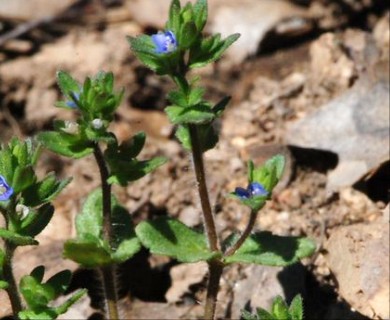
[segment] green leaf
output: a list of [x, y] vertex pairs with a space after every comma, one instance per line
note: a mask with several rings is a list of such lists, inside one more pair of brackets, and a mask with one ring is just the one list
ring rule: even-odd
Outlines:
[[213, 111], [217, 117], [219, 117], [225, 109], [228, 103], [230, 102], [231, 98], [232, 97], [228, 96], [223, 98], [213, 107]]
[[167, 97], [170, 102], [175, 105], [177, 105], [184, 108], [188, 106], [188, 103], [186, 94], [181, 90], [174, 90], [169, 92]]
[[22, 277], [19, 287], [22, 294], [29, 308], [33, 309], [37, 309], [41, 307], [46, 307], [49, 302], [55, 297], [54, 293], [54, 289], [47, 285], [41, 283], [40, 279], [36, 278], [32, 275], [27, 275]]
[[206, 24], [208, 15], [208, 11], [207, 0], [197, 0], [193, 7], [195, 22], [197, 28], [199, 32], [201, 32]]
[[288, 307], [286, 303], [281, 296], [277, 296], [273, 301], [272, 308], [272, 313], [276, 319], [290, 319], [290, 316], [288, 311]]
[[249, 207], [253, 211], [257, 212], [258, 211], [264, 206], [266, 202], [269, 197], [269, 195], [261, 196], [251, 196], [253, 197], [247, 199], [241, 198], [238, 196], [233, 192], [227, 195], [230, 197], [234, 198], [238, 200], [243, 204]]
[[42, 265], [36, 267], [31, 271], [30, 276], [32, 277], [38, 282], [42, 282], [44, 275], [45, 267]]
[[185, 23], [182, 27], [180, 31], [180, 38], [178, 39], [178, 43], [180, 47], [180, 48], [185, 50], [189, 48], [194, 44], [197, 39], [198, 35], [198, 31], [196, 26], [194, 22], [190, 21]]
[[12, 185], [14, 189], [14, 194], [19, 193], [30, 186], [35, 182], [36, 178], [36, 176], [32, 166], [30, 165], [24, 167], [22, 166], [24, 165], [20, 164], [14, 170]]
[[57, 74], [57, 79], [58, 85], [60, 88], [62, 92], [67, 98], [71, 98], [71, 93], [79, 92], [80, 90], [80, 84], [70, 76], [70, 74], [64, 71], [58, 71]]
[[170, 121], [174, 124], [202, 124], [210, 122], [215, 118], [215, 114], [212, 111], [207, 105], [203, 104], [200, 104], [185, 108], [177, 106], [170, 106], [165, 108], [165, 112], [166, 112]]
[[116, 199], [112, 196], [111, 203], [112, 215], [111, 220], [114, 238], [112, 249], [103, 238], [102, 193], [99, 188], [89, 195], [82, 209], [82, 213], [77, 216], [76, 221], [77, 239], [67, 241], [64, 246], [64, 256], [88, 268], [123, 262], [128, 259], [140, 250], [140, 242], [136, 237], [134, 231], [131, 218], [127, 210], [118, 204]]
[[86, 292], [83, 289], [75, 294], [59, 307], [54, 308], [48, 307], [49, 303], [65, 292], [69, 284], [71, 276], [71, 272], [67, 269], [56, 274], [45, 283], [42, 283], [42, 280], [44, 272], [44, 266], [39, 266], [32, 271], [30, 275], [22, 277], [19, 287], [24, 298], [29, 308], [18, 313], [19, 319], [55, 319], [59, 315], [63, 313]]
[[89, 239], [89, 236], [92, 236], [97, 239], [101, 238], [102, 234], [103, 217], [102, 212], [103, 208], [102, 201], [102, 194], [101, 189], [96, 189], [89, 195], [83, 206], [82, 211], [76, 218], [76, 224], [77, 236], [81, 239]]
[[141, 161], [134, 160], [132, 161], [118, 161], [112, 160], [109, 162], [111, 170], [111, 175], [107, 182], [113, 184], [119, 184], [123, 186], [127, 185], [128, 182], [134, 181], [140, 179], [160, 166], [166, 163], [167, 159], [164, 157], [156, 157], [149, 160]]
[[259, 320], [257, 316], [252, 314], [246, 310], [241, 310], [241, 319], [246, 320]]
[[226, 263], [240, 262], [243, 263], [250, 263], [273, 266], [286, 266], [296, 262], [303, 258], [307, 257], [314, 253], [316, 246], [312, 239], [289, 236], [278, 236], [268, 232], [260, 232], [250, 235], [242, 246], [232, 255], [224, 258]]
[[71, 278], [71, 271], [67, 270], [64, 270], [59, 272], [46, 281], [46, 285], [50, 286], [53, 290], [53, 299], [61, 294], [65, 292], [69, 285]]
[[192, 147], [191, 142], [191, 140], [188, 127], [187, 125], [179, 125], [176, 131], [176, 134], [175, 134], [177, 138], [183, 146], [185, 150], [190, 151]]
[[280, 179], [283, 173], [285, 162], [284, 156], [280, 155], [277, 155], [266, 161], [264, 165], [257, 168], [253, 169], [250, 175], [254, 178], [251, 182], [253, 181], [261, 183], [264, 187], [270, 194]]
[[219, 59], [222, 55], [228, 48], [231, 45], [239, 38], [240, 34], [235, 34], [228, 36], [225, 40], [220, 40], [220, 33], [212, 36], [201, 41], [200, 46], [193, 49], [190, 54], [189, 67], [192, 68], [198, 68], [206, 65]]
[[99, 245], [99, 239], [92, 239], [92, 236], [90, 240], [79, 239], [71, 240], [66, 241], [64, 245], [64, 257], [72, 260], [87, 268], [93, 268], [110, 264], [112, 262], [110, 253], [108, 247], [108, 245], [104, 246], [104, 244]]
[[48, 203], [38, 208], [37, 212], [30, 209], [30, 211], [26, 218], [21, 221], [20, 230], [17, 231], [24, 236], [34, 237], [39, 234], [49, 223], [54, 213], [54, 207], [49, 203]]
[[1, 228], [0, 229], [0, 238], [6, 239], [7, 240], [15, 245], [20, 246], [33, 245], [37, 245], [38, 241], [35, 240], [31, 237], [27, 236], [23, 236], [11, 231]]
[[[215, 147], [218, 142], [218, 134], [215, 129], [213, 123], [207, 123], [209, 124], [198, 125], [199, 140], [201, 145], [202, 153]], [[191, 151], [191, 141], [188, 126], [186, 125], [179, 125], [176, 132], [176, 136], [186, 150]]]
[[51, 172], [41, 181], [34, 184], [25, 190], [24, 190], [23, 194], [24, 204], [31, 207], [35, 207], [42, 204], [46, 203], [52, 200], [69, 184], [72, 179], [70, 178], [62, 180], [57, 180], [55, 174]]
[[50, 150], [55, 153], [68, 157], [75, 158], [81, 158], [92, 153], [93, 149], [90, 141], [86, 141], [81, 139], [77, 136], [72, 135], [61, 132], [40, 132], [37, 137], [38, 141], [41, 142], [44, 147]]
[[146, 136], [144, 132], [138, 132], [131, 138], [121, 143], [119, 147], [116, 141], [113, 143], [109, 144], [107, 149], [105, 152], [105, 156], [109, 158], [115, 159], [119, 159], [125, 161], [129, 161], [133, 158], [137, 157], [142, 150], [145, 144]]
[[126, 209], [119, 205], [114, 205], [112, 212], [112, 217], [113, 233], [115, 236], [115, 245], [116, 247], [111, 255], [112, 259], [115, 263], [122, 263], [130, 258], [141, 249], [141, 244], [134, 231], [132, 220], [130, 215]]
[[289, 308], [289, 313], [291, 317], [292, 320], [303, 320], [303, 300], [301, 296], [302, 295], [296, 295], [292, 301]]
[[127, 37], [127, 39], [133, 52], [142, 63], [152, 70], [161, 75], [169, 73], [171, 69], [170, 59], [174, 59], [175, 53], [163, 55], [155, 53], [156, 48], [150, 36], [145, 35], [141, 35], [136, 37]]
[[142, 221], [136, 228], [136, 234], [146, 248], [150, 249], [152, 253], [160, 255], [166, 255], [174, 258], [182, 262], [188, 262], [207, 261], [221, 254], [218, 252], [211, 252], [208, 248], [207, 242], [204, 234], [196, 232], [177, 220], [161, 217], [153, 221]]
[[180, 26], [180, 11], [181, 7], [180, 2], [179, 0], [172, 0], [169, 11], [169, 19], [166, 25], [166, 29], [173, 31], [176, 35], [179, 30]]
[[54, 308], [55, 313], [58, 315], [60, 315], [66, 313], [70, 307], [80, 299], [83, 295], [87, 293], [87, 290], [85, 289], [81, 289], [83, 290], [80, 290], [75, 293], [61, 305], [58, 307]]
[[0, 281], [0, 290], [4, 290], [7, 289], [9, 285], [8, 282], [1, 280]]
[[205, 92], [205, 89], [201, 87], [191, 87], [188, 98], [188, 106], [192, 106], [201, 104], [203, 102], [203, 96]]

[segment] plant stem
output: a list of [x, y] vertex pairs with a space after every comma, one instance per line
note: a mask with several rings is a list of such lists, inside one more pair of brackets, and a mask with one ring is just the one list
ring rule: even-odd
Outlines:
[[219, 246], [214, 219], [211, 208], [207, 187], [205, 177], [205, 173], [203, 160], [203, 156], [199, 139], [198, 133], [198, 129], [196, 125], [190, 124], [189, 126], [189, 130], [192, 148], [192, 154], [197, 185], [201, 203], [203, 213], [205, 229], [210, 250], [213, 251], [219, 251]]
[[247, 225], [244, 231], [241, 235], [239, 239], [235, 242], [235, 244], [228, 249], [224, 254], [224, 256], [229, 256], [235, 253], [241, 246], [250, 234], [253, 229], [254, 226], [257, 218], [258, 212], [259, 211], [254, 211], [252, 210], [250, 214], [249, 220]]
[[119, 315], [117, 305], [117, 291], [115, 279], [115, 265], [109, 265], [99, 268], [99, 269], [102, 280], [104, 293], [105, 293], [105, 307], [107, 319], [119, 319]]
[[[209, 248], [211, 251], [215, 251], [219, 250], [219, 241], [217, 235], [214, 219], [212, 212], [206, 183], [203, 156], [199, 139], [198, 130], [197, 126], [190, 124], [189, 130], [192, 148], [192, 154], [196, 179], [201, 203], [204, 221], [205, 229], [208, 241]], [[204, 318], [207, 320], [214, 320], [215, 314], [216, 304], [220, 278], [223, 271], [223, 263], [215, 258], [208, 263], [209, 269], [209, 277], [207, 289]]]
[[205, 320], [212, 320], [215, 318], [216, 304], [217, 300], [217, 296], [219, 289], [219, 284], [220, 280], [223, 270], [224, 266], [221, 261], [217, 260], [213, 260], [208, 263], [209, 271], [209, 276], [206, 299], [204, 316]]
[[8, 284], [6, 291], [9, 297], [11, 304], [14, 316], [17, 319], [19, 319], [18, 314], [23, 309], [21, 300], [16, 282], [13, 272], [12, 264], [12, 260], [14, 252], [16, 248], [13, 244], [6, 240], [4, 241], [5, 253], [5, 260], [3, 266], [3, 275], [6, 280]]
[[[105, 161], [104, 156], [97, 142], [94, 146], [94, 155], [99, 168], [101, 179], [103, 214], [103, 237], [110, 245], [112, 248], [113, 241], [113, 237], [111, 217], [111, 186], [107, 181], [109, 177], [109, 171]], [[106, 319], [119, 319], [119, 316], [117, 304], [117, 291], [115, 277], [115, 266], [105, 266], [100, 268], [105, 296], [106, 314]]]
[[104, 239], [108, 241], [111, 246], [112, 240], [112, 235], [111, 212], [111, 185], [107, 181], [109, 177], [109, 172], [102, 152], [98, 144], [94, 144], [94, 155], [99, 168], [101, 179], [102, 196], [103, 208], [103, 235]]

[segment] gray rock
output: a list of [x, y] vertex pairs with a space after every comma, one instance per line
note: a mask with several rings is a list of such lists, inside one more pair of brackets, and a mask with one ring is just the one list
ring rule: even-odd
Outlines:
[[374, 81], [366, 77], [361, 79], [350, 89], [340, 96], [319, 108], [316, 112], [294, 123], [286, 133], [286, 140], [288, 144], [306, 148], [310, 148], [326, 150], [336, 153], [339, 157], [339, 164], [335, 171], [329, 175], [328, 187], [333, 189], [352, 184], [369, 170], [377, 166], [389, 157], [389, 82], [383, 79]]

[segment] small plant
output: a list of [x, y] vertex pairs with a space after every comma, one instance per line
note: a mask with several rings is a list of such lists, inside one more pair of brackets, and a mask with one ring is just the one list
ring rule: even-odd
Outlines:
[[124, 91], [114, 91], [114, 79], [112, 73], [99, 72], [95, 78], [87, 78], [82, 85], [72, 78], [68, 73], [61, 71], [57, 75], [58, 83], [66, 100], [58, 102], [56, 106], [77, 112], [79, 118], [74, 122], [57, 120], [54, 125], [55, 131], [39, 133], [38, 139], [46, 148], [60, 155], [78, 159], [92, 154], [96, 161], [101, 177], [101, 187], [90, 194], [84, 204], [82, 211], [76, 218], [77, 239], [66, 241], [64, 248], [64, 256], [87, 268], [95, 268], [100, 272], [105, 298], [107, 319], [118, 319], [117, 290], [115, 279], [115, 265], [130, 259], [141, 247], [140, 243], [134, 232], [131, 217], [125, 208], [121, 206], [110, 190], [113, 183], [125, 186], [130, 182], [139, 179], [164, 163], [165, 159], [161, 157], [139, 162], [136, 158], [143, 148], [145, 141], [145, 134], [140, 132], [127, 141], [119, 143], [114, 134], [109, 131], [109, 125], [113, 118], [114, 113], [121, 101]]
[[214, 121], [221, 116], [230, 99], [226, 97], [215, 104], [204, 99], [205, 90], [199, 84], [199, 78], [190, 75], [190, 71], [218, 60], [227, 49], [240, 37], [237, 33], [222, 39], [219, 33], [204, 38], [202, 32], [207, 21], [208, 9], [206, 0], [198, 0], [194, 4], [188, 3], [182, 8], [179, 0], [172, 0], [169, 12], [169, 17], [165, 30], [151, 36], [143, 35], [128, 38], [132, 50], [139, 60], [159, 75], [170, 77], [176, 85], [177, 89], [167, 94], [171, 104], [164, 109], [170, 121], [177, 126], [176, 136], [186, 150], [191, 152], [203, 216], [204, 233], [198, 233], [175, 219], [161, 217], [155, 220], [141, 222], [136, 228], [136, 233], [144, 246], [150, 249], [152, 253], [170, 256], [182, 262], [208, 261], [209, 274], [204, 319], [214, 319], [219, 282], [224, 267], [232, 263], [252, 263], [265, 265], [286, 266], [312, 254], [315, 248], [314, 242], [306, 238], [274, 236], [269, 232], [253, 232], [258, 212], [271, 197], [274, 188], [281, 177], [284, 166], [284, 158], [279, 155], [270, 159], [262, 166], [255, 168], [253, 162], [249, 160], [248, 171], [248, 184], [247, 188], [237, 187], [231, 195], [250, 209], [249, 223], [242, 233], [234, 233], [222, 241], [217, 233], [207, 187], [203, 157], [203, 153], [214, 147], [218, 141], [218, 135], [213, 125]]
[[[30, 275], [23, 276], [18, 286], [16, 282], [12, 267], [14, 252], [19, 246], [38, 245], [38, 241], [35, 238], [49, 223], [54, 213], [54, 208], [51, 202], [71, 180], [57, 180], [53, 173], [49, 174], [40, 181], [36, 175], [34, 169], [39, 156], [39, 149], [32, 140], [20, 141], [14, 137], [9, 144], [0, 146], [0, 211], [5, 221], [5, 228], [0, 228], [0, 236], [3, 240], [3, 246], [0, 250], [0, 289], [5, 289], [9, 297], [14, 315], [20, 319], [52, 319], [63, 313], [84, 294], [86, 290], [80, 290], [60, 306], [55, 307], [51, 306], [51, 302], [66, 290], [69, 284], [71, 273], [67, 270], [58, 273], [42, 284], [44, 273], [44, 267], [40, 266], [34, 269]], [[20, 299], [22, 295], [26, 304]]]
[[255, 314], [252, 314], [246, 311], [242, 311], [242, 319], [245, 320], [303, 320], [303, 303], [301, 295], [296, 295], [292, 301], [289, 308], [281, 296], [277, 296], [274, 300], [270, 312], [264, 309], [260, 308], [257, 309]]

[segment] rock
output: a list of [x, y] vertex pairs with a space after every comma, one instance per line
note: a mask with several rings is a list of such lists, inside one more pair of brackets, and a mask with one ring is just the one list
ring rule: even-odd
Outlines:
[[371, 223], [367, 225], [361, 224], [340, 227], [333, 231], [325, 246], [328, 252], [327, 259], [329, 267], [336, 278], [339, 288], [340, 295], [356, 310], [370, 318], [388, 319], [390, 317], [389, 310], [389, 283], [390, 279], [389, 272], [389, 224], [381, 221]]
[[[279, 22], [293, 20], [298, 22], [302, 28], [306, 28], [305, 11], [289, 2], [278, 0], [264, 0], [260, 1], [256, 0], [247, 0], [239, 1], [231, 0], [229, 1], [223, 1], [223, 5], [216, 8], [210, 21], [210, 26], [209, 30], [213, 33], [220, 33], [225, 37], [234, 33], [240, 33], [241, 35], [238, 41], [228, 50], [226, 54], [231, 61], [235, 63], [241, 62], [249, 55], [256, 53], [262, 40], [267, 33], [278, 26]], [[283, 28], [279, 27], [281, 33]]]
[[[303, 268], [296, 265], [286, 268], [255, 265], [249, 265], [243, 267], [239, 274], [236, 274], [234, 269], [229, 270], [224, 276], [225, 281], [231, 277], [233, 285], [233, 300], [231, 306], [231, 319], [240, 319], [241, 310], [249, 306], [253, 310], [260, 307], [267, 309], [271, 307], [273, 299], [279, 295], [289, 300], [299, 292], [303, 292], [304, 277]], [[220, 301], [229, 301], [224, 298], [224, 300], [221, 296]], [[223, 289], [219, 295], [223, 296]]]
[[23, 0], [15, 0], [11, 1], [5, 0], [0, 0], [0, 18], [3, 19], [28, 20], [38, 19], [59, 14], [62, 11], [67, 8], [71, 5], [77, 1], [75, 0], [54, 1], [46, 0], [31, 0], [27, 1]]
[[385, 81], [363, 78], [343, 94], [324, 105], [308, 116], [294, 123], [286, 132], [286, 140], [289, 144], [301, 147], [325, 150], [336, 153], [339, 158], [339, 164], [333, 172], [328, 175], [328, 188], [333, 189], [353, 184], [359, 178], [389, 157], [388, 133], [389, 129], [389, 82]]
[[199, 226], [201, 222], [201, 213], [199, 209], [197, 209], [193, 206], [186, 206], [180, 211], [179, 216], [179, 220], [188, 226], [191, 227]]
[[208, 272], [207, 264], [204, 262], [197, 262], [199, 263], [182, 264], [175, 266], [171, 268], [170, 273], [172, 280], [172, 284], [171, 286], [165, 295], [168, 303], [174, 303], [179, 302], [184, 294], [189, 292], [190, 286], [201, 283], [207, 274]]

